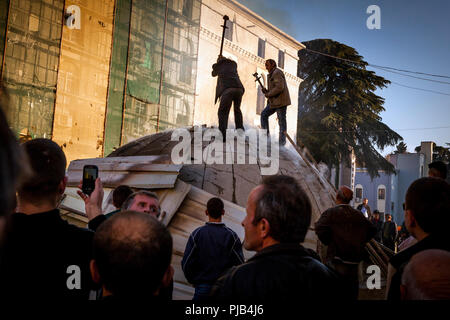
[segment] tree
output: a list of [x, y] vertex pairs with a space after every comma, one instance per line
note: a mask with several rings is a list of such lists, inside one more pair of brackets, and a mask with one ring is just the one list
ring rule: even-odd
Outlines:
[[372, 71], [366, 70], [367, 64], [354, 48], [329, 39], [317, 39], [311, 41], [303, 42], [306, 48], [353, 61], [349, 62], [325, 56], [306, 50], [299, 50], [299, 57], [298, 76], [304, 80], [301, 84], [299, 90], [299, 102], [298, 139], [306, 145], [316, 160], [325, 162], [329, 167], [336, 166], [344, 159], [349, 166], [349, 155], [353, 149], [358, 162], [365, 166], [372, 178], [378, 175], [378, 170], [382, 169], [388, 172], [394, 172], [394, 166], [388, 161], [376, 150], [375, 146], [382, 150], [387, 146], [394, 146], [402, 137], [382, 122], [379, 114], [384, 110], [384, 99], [373, 92], [377, 89], [386, 87], [390, 82], [382, 77], [378, 76]]
[[[442, 161], [446, 163], [450, 163], [450, 147], [438, 146], [434, 143], [433, 144], [433, 161]], [[421, 146], [416, 146], [415, 151], [419, 153], [421, 150]], [[446, 143], [447, 146], [450, 146], [450, 143]]]
[[394, 152], [394, 154], [402, 154], [407, 152], [407, 145], [402, 141], [397, 145], [397, 149]]

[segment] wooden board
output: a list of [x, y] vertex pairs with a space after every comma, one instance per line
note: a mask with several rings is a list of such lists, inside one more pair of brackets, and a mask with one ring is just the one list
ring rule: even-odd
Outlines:
[[[156, 164], [152, 163], [148, 164], [144, 163], [120, 162], [112, 162], [114, 163], [107, 162], [101, 163], [95, 163], [99, 170], [100, 171], [125, 171], [132, 172], [137, 171], [164, 172], [178, 172], [182, 169], [182, 165], [170, 164], [162, 164], [158, 163]], [[68, 167], [68, 171], [82, 171], [85, 164], [90, 164], [83, 161], [72, 161]]]
[[103, 163], [127, 162], [129, 163], [150, 164], [150, 163], [171, 164], [169, 155], [149, 155], [147, 156], [134, 156], [112, 157], [98, 158], [78, 159], [70, 162], [75, 164], [79, 162], [86, 164], [90, 164], [97, 165]]
[[160, 199], [161, 210], [165, 211], [166, 215], [162, 221], [166, 226], [168, 225], [179, 208], [181, 204], [191, 189], [191, 185], [187, 184], [180, 180], [178, 180], [175, 185], [174, 189], [169, 189], [161, 195]]
[[[127, 185], [133, 188], [143, 188], [147, 189], [158, 188], [173, 188], [177, 178], [178, 172], [133, 172], [131, 173], [127, 171], [99, 171], [99, 175], [104, 187], [114, 188], [120, 185]], [[74, 187], [79, 185], [82, 178], [82, 171], [68, 171], [68, 186]]]

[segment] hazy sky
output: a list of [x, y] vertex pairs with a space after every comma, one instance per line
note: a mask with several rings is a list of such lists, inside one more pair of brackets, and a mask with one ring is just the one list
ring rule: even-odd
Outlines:
[[[377, 65], [441, 75], [450, 76], [450, 0], [398, 0], [382, 1], [350, 0], [316, 0], [312, 1], [300, 0], [237, 0], [285, 32], [302, 42], [319, 38], [329, 38], [353, 47], [362, 55], [367, 62]], [[449, 95], [444, 95], [405, 88], [393, 83], [386, 89], [377, 91], [377, 94], [385, 98], [385, 111], [381, 114], [383, 122], [402, 136], [410, 152], [423, 141], [435, 141], [439, 146], [450, 142], [450, 84], [437, 83], [411, 78], [377, 69], [369, 68], [387, 79], [407, 86], [442, 92]], [[369, 16], [366, 12], [369, 5], [379, 5], [381, 12], [381, 30], [369, 30], [366, 26], [366, 21]], [[448, 78], [427, 77], [438, 81], [450, 82]], [[385, 154], [396, 148], [387, 148], [381, 153]], [[424, 129], [424, 128], [446, 127], [437, 129]], [[425, 77], [417, 74], [410, 74], [414, 76]]]

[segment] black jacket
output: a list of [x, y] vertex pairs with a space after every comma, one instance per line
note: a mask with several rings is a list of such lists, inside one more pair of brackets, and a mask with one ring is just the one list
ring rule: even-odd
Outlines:
[[[89, 265], [92, 255], [92, 244], [94, 232], [69, 224], [60, 217], [58, 209], [50, 211], [31, 215], [16, 213], [12, 215], [11, 228], [5, 245], [4, 258], [0, 274], [0, 295], [9, 300], [18, 299], [24, 300], [31, 299], [44, 299], [48, 301], [62, 299], [70, 299], [74, 298], [87, 300], [90, 292], [94, 286], [91, 280]], [[75, 278], [78, 273], [80, 275], [81, 285], [80, 289], [75, 288], [69, 289], [68, 284], [76, 284]], [[79, 272], [69, 266], [79, 267]]]
[[336, 297], [338, 279], [335, 273], [316, 259], [307, 249], [297, 244], [276, 244], [263, 249], [244, 264], [232, 268], [216, 282], [211, 291], [211, 301], [280, 301], [293, 300], [297, 301], [319, 299], [327, 300]]
[[221, 60], [213, 65], [212, 75], [213, 77], [218, 76], [217, 84], [216, 89], [215, 104], [219, 98], [226, 89], [231, 88], [240, 88], [245, 90], [240, 80], [237, 70], [237, 64], [233, 60], [224, 58], [226, 59]]
[[376, 229], [376, 233], [374, 237], [375, 240], [379, 242], [381, 242], [382, 236], [383, 220], [382, 222], [379, 218], [378, 220], [373, 219], [373, 215], [371, 220], [371, 222]]
[[400, 290], [401, 280], [403, 273], [405, 267], [412, 257], [416, 254], [422, 251], [430, 249], [438, 249], [448, 251], [450, 251], [450, 242], [447, 235], [435, 235], [431, 234], [425, 238], [408, 248], [398, 253], [391, 258], [389, 262], [393, 267], [396, 271], [393, 275], [387, 297], [388, 300], [401, 300]]
[[207, 222], [205, 225], [193, 231], [188, 240], [181, 264], [184, 273], [187, 280], [195, 286], [199, 284], [213, 284], [225, 270], [233, 266], [243, 264], [244, 260], [242, 249], [242, 245], [237, 234], [223, 223], [211, 223]]

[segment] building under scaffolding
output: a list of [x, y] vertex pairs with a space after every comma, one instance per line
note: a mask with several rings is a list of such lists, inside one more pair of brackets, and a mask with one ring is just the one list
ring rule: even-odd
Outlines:
[[[95, 1], [71, 0], [8, 0], [0, 3], [0, 46], [1, 76], [11, 95], [11, 106], [7, 113], [9, 121], [16, 134], [24, 139], [39, 137], [50, 137], [61, 145], [70, 158], [94, 157], [108, 154], [120, 145], [142, 136], [169, 128], [193, 124], [194, 100], [200, 17], [200, 0], [101, 0]], [[66, 26], [72, 4], [79, 8], [80, 29]]]
[[[206, 124], [217, 125], [217, 109], [214, 105], [214, 88], [217, 80], [211, 76], [211, 65], [216, 61], [220, 46], [222, 15], [230, 15], [223, 53], [237, 61], [239, 73], [246, 90], [241, 107], [246, 127], [259, 124], [259, 115], [266, 100], [251, 74], [258, 71], [265, 81], [264, 59], [274, 58], [285, 73], [294, 107], [288, 108], [288, 133], [296, 138], [297, 120], [296, 104], [300, 80], [296, 75], [298, 58], [297, 53], [303, 45], [234, 0], [1, 0], [0, 5], [0, 75], [11, 95], [11, 105], [6, 114], [12, 129], [24, 140], [40, 137], [51, 138], [63, 148], [68, 160], [106, 156], [122, 145], [146, 135], [172, 128]], [[275, 133], [276, 120], [273, 116], [269, 125]], [[231, 112], [230, 124], [234, 118]]]

